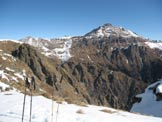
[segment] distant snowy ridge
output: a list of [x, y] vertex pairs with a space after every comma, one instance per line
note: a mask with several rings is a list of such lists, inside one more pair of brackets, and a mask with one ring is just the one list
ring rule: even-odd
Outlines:
[[[27, 37], [19, 40], [5, 39], [0, 39], [0, 41], [12, 41], [18, 43], [25, 43], [35, 47], [40, 50], [42, 54], [49, 57], [56, 58], [56, 57], [63, 61], [63, 62], [69, 60], [72, 56], [70, 52], [71, 46], [75, 39], [78, 40], [79, 40], [74, 37], [70, 36], [67, 36], [56, 38], [47, 39], [43, 38], [34, 38], [30, 36]], [[81, 37], [89, 39], [93, 38], [97, 38], [97, 40], [99, 40], [106, 37], [111, 37], [111, 36], [127, 38], [132, 38], [132, 37], [136, 38], [140, 38], [147, 41], [144, 43], [149, 46], [151, 48], [157, 48], [161, 50], [162, 50], [162, 42], [157, 42], [149, 41], [138, 35], [134, 32], [128, 29], [126, 29], [122, 27], [116, 27], [108, 23], [101, 26], [100, 26]], [[137, 43], [140, 44], [142, 43]]]
[[35, 47], [40, 47], [48, 45], [49, 44], [47, 44], [49, 40], [47, 39], [38, 38], [30, 37], [30, 36], [19, 40], [20, 42], [25, 43], [31, 45]]
[[38, 48], [41, 49], [41, 53], [45, 55], [46, 56], [52, 57], [55, 56], [62, 60], [62, 61], [66, 61], [70, 58], [72, 57], [70, 53], [70, 49], [72, 44], [72, 40], [71, 37], [65, 37], [53, 39], [45, 39], [39, 38], [27, 37], [25, 38], [20, 40], [20, 41], [33, 46]]
[[137, 98], [141, 98], [142, 99], [141, 102], [137, 103], [134, 104], [131, 110], [131, 112], [138, 112], [144, 114], [151, 115], [159, 117], [162, 117], [162, 98], [161, 100], [157, 100], [158, 96], [157, 95], [158, 93], [162, 94], [162, 80], [161, 80], [159, 81], [158, 81], [152, 84], [145, 89], [145, 92], [136, 96]]
[[0, 39], [0, 41], [9, 41], [22, 44], [23, 42], [17, 40], [9, 39]]
[[72, 57], [70, 53], [70, 49], [72, 44], [72, 40], [70, 36], [62, 37], [54, 39], [48, 39], [38, 38], [34, 38], [29, 36], [29, 37], [24, 38], [19, 40], [3, 39], [0, 40], [1, 41], [9, 41], [18, 43], [23, 44], [23, 43], [28, 44], [37, 48], [41, 50], [41, 53], [45, 55], [45, 56], [52, 57], [57, 57], [63, 61], [66, 61]]

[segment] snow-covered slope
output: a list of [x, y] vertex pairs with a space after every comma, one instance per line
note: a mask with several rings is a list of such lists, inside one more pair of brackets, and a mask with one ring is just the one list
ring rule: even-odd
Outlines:
[[93, 37], [91, 38], [96, 37], [102, 38], [103, 37], [108, 37], [112, 35], [119, 37], [119, 36], [127, 38], [132, 37], [139, 37], [137, 34], [129, 30], [125, 29], [122, 27], [115, 27], [110, 24], [105, 24], [102, 26], [98, 27], [98, 28], [93, 30], [85, 35], [85, 36], [90, 38]]
[[[0, 92], [4, 91], [8, 88], [10, 88], [10, 86], [4, 83], [0, 82]], [[1, 70], [0, 72], [1, 74]]]
[[39, 38], [27, 37], [25, 38], [20, 40], [20, 42], [24, 42], [25, 43], [33, 46], [39, 49], [40, 49], [41, 53], [49, 57], [57, 57], [63, 61], [67, 61], [68, 59], [72, 57], [70, 53], [70, 49], [72, 44], [72, 40], [71, 37], [64, 37], [56, 39], [45, 39]]
[[65, 61], [72, 57], [70, 53], [70, 49], [72, 44], [72, 40], [70, 38], [68, 41], [67, 39], [64, 43], [63, 47], [57, 48], [54, 49], [55, 53], [56, 51], [56, 56], [62, 60], [63, 61]]
[[[22, 72], [18, 71], [14, 70], [16, 69], [9, 68], [13, 66], [11, 65], [10, 67], [10, 64], [14, 64], [12, 65], [16, 64], [16, 63], [18, 60], [10, 54], [8, 53], [6, 53], [2, 50], [0, 50], [0, 63], [2, 63], [2, 67], [0, 64], [0, 80], [5, 80], [9, 83], [14, 82], [19, 82], [20, 80], [24, 80], [23, 74], [23, 70]], [[4, 63], [6, 63], [7, 66], [6, 67]]]
[[13, 42], [22, 44], [22, 42], [17, 40], [9, 39], [0, 39], [0, 41], [12, 41]]
[[[152, 117], [139, 115], [126, 112], [106, 107], [90, 106], [84, 107], [66, 103], [58, 104], [54, 101], [54, 106], [53, 113], [54, 113], [53, 117], [53, 121], [56, 121], [56, 114], [57, 116], [57, 122], [161, 122], [162, 118]], [[0, 92], [0, 122], [21, 122], [22, 117], [23, 101], [24, 95], [14, 90], [15, 91]], [[45, 98], [41, 96], [34, 96], [33, 98], [32, 107], [33, 105], [32, 114], [32, 122], [51, 122], [52, 117], [51, 116], [52, 110], [51, 105], [52, 107], [52, 101], [49, 99]], [[30, 106], [30, 96], [27, 96], [26, 100], [24, 116], [24, 122], [28, 122], [29, 120]]]
[[162, 50], [162, 42], [156, 42], [148, 41], [144, 43], [149, 46], [151, 48], [157, 48], [161, 50]]
[[34, 38], [29, 36], [27, 37], [19, 40], [19, 41], [33, 46], [36, 47], [42, 47], [43, 45], [47, 45], [47, 41], [49, 41], [49, 40], [38, 38]]
[[159, 117], [162, 117], [162, 100], [156, 100], [158, 99], [157, 96], [158, 93], [162, 93], [162, 80], [161, 80], [157, 82], [152, 84], [146, 88], [144, 93], [142, 94], [137, 95], [136, 97], [138, 98], [142, 98], [141, 102], [137, 103], [134, 104], [131, 110], [131, 112], [138, 112], [143, 114], [152, 115]]
[[0, 58], [1, 56], [2, 60], [12, 62], [16, 62], [16, 58], [14, 57], [10, 54], [6, 53], [2, 50], [0, 50]]

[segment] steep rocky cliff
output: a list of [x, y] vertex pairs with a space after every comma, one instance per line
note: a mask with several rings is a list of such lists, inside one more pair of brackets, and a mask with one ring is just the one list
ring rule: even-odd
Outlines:
[[[54, 92], [55, 96], [62, 98], [70, 103], [75, 103], [77, 104], [86, 103], [107, 106], [109, 106], [120, 109], [129, 110], [134, 102], [134, 96], [138, 94], [143, 92], [146, 87], [151, 83], [156, 81], [158, 79], [162, 78], [162, 59], [160, 56], [161, 52], [157, 49], [152, 49], [146, 45], [147, 40], [143, 38], [132, 32], [122, 28], [113, 27], [112, 25], [103, 25], [105, 26], [94, 30], [84, 36], [80, 37], [73, 37], [60, 39], [60, 44], [58, 39], [39, 41], [43, 44], [35, 45], [34, 40], [30, 39], [30, 44], [26, 39], [25, 42], [26, 44], [20, 44], [12, 43], [17, 46], [12, 46], [12, 50], [9, 50], [9, 53], [20, 62], [22, 62], [25, 66], [29, 68], [28, 76], [35, 76], [37, 84], [38, 92], [50, 98], [52, 94], [52, 85], [54, 88]], [[3, 43], [1, 42], [1, 47], [7, 46], [9, 42]], [[55, 41], [57, 40], [59, 47], [57, 47], [53, 41]], [[43, 50], [45, 46], [48, 50]], [[1, 50], [5, 51], [5, 47]], [[52, 55], [47, 55], [48, 52]], [[49, 42], [45, 44], [44, 46], [45, 42]], [[94, 34], [98, 34], [97, 36]], [[19, 66], [17, 63], [17, 67]]]

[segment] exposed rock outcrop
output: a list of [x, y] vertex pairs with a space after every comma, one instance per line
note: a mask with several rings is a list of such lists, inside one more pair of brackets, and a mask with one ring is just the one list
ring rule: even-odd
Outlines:
[[[134, 33], [130, 31], [116, 28], [113, 29], [112, 25], [105, 25], [105, 28], [102, 27], [103, 32], [107, 32], [106, 29], [108, 26], [112, 33], [116, 30], [120, 32], [119, 34], [110, 34], [109, 36], [93, 36], [94, 33], [98, 32], [99, 28], [93, 31], [85, 36], [79, 37], [71, 37], [67, 40], [62, 38], [61, 41], [66, 40], [66, 43], [61, 43], [60, 49], [61, 47], [65, 48], [65, 47], [69, 50], [64, 52], [60, 52], [65, 55], [70, 53], [70, 57], [68, 57], [68, 60], [61, 60], [55, 56], [55, 57], [48, 55], [44, 56], [42, 52], [42, 48], [38, 43], [39, 48], [35, 45], [33, 46], [26, 44], [18, 44], [14, 43], [15, 46], [9, 51], [18, 61], [24, 63], [30, 70], [32, 75], [36, 76], [36, 81], [39, 85], [40, 89], [46, 92], [45, 96], [50, 97], [53, 91], [54, 90], [55, 96], [59, 96], [70, 103], [86, 103], [107, 106], [109, 106], [120, 109], [129, 110], [134, 102], [135, 101], [141, 101], [138, 99], [133, 99], [137, 94], [142, 93], [147, 86], [151, 83], [162, 77], [162, 60], [160, 56], [160, 50], [156, 49], [151, 49], [144, 43], [148, 40], [142, 38], [138, 36]], [[41, 39], [41, 44], [47, 44], [46, 48], [56, 51], [57, 47], [52, 46], [56, 46], [52, 40], [47, 42]], [[52, 45], [48, 45], [49, 42]], [[1, 43], [0, 47], [3, 47]], [[53, 85], [54, 89], [52, 89]]]

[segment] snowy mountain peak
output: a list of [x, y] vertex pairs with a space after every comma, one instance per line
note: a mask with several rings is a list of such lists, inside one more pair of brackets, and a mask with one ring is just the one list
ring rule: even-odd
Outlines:
[[91, 38], [95, 37], [99, 38], [112, 36], [123, 37], [127, 38], [134, 37], [140, 37], [135, 33], [122, 27], [118, 27], [112, 26], [112, 25], [108, 23], [109, 24], [105, 24], [93, 30], [85, 35], [87, 37], [93, 37]]
[[20, 39], [20, 41], [32, 40], [35, 39], [35, 38], [31, 36], [27, 36], [27, 37]]
[[29, 36], [28, 36], [24, 38], [19, 40], [21, 42], [26, 43], [32, 45], [33, 45], [33, 44], [37, 39], [33, 37]]
[[102, 25], [102, 27], [107, 28], [108, 27], [112, 27], [113, 25], [109, 23], [105, 23], [107, 24]]

